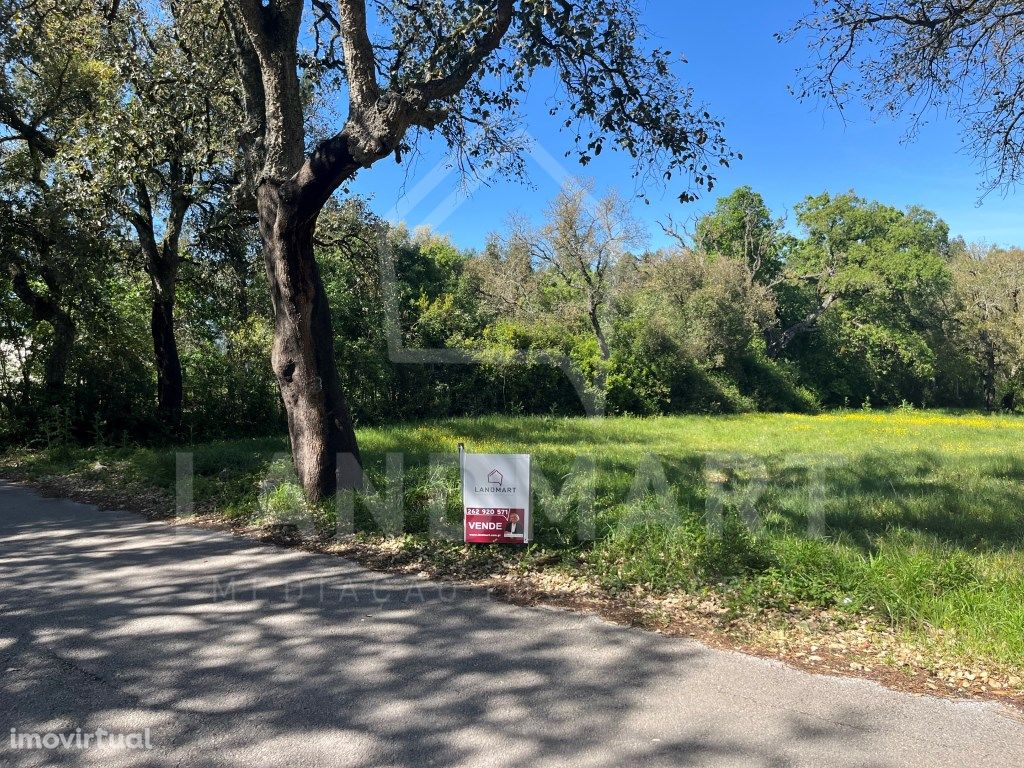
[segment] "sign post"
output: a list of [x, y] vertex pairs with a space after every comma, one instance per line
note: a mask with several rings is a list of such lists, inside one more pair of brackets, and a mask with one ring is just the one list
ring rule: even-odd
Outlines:
[[474, 454], [465, 452], [464, 447], [459, 444], [464, 516], [464, 542], [472, 543], [528, 544], [532, 537], [532, 499], [530, 483], [530, 454]]

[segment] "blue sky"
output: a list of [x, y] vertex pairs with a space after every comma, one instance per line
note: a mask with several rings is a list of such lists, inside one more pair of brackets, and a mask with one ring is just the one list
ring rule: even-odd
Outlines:
[[[938, 113], [911, 142], [903, 141], [908, 124], [891, 120], [873, 121], [860, 110], [849, 112], [845, 119], [822, 104], [797, 101], [787, 90], [809, 53], [800, 43], [779, 44], [773, 38], [811, 5], [811, 0], [727, 3], [652, 0], [646, 7], [644, 20], [657, 35], [657, 45], [685, 55], [689, 63], [679, 68], [680, 76], [726, 125], [727, 139], [745, 158], [720, 172], [716, 190], [686, 207], [678, 203], [679, 185], [647, 190], [652, 205], [635, 204], [636, 215], [649, 225], [652, 247], [665, 243], [657, 223], [670, 213], [679, 221], [710, 209], [717, 197], [745, 184], [760, 192], [777, 215], [792, 213], [792, 206], [808, 194], [853, 190], [865, 197], [900, 207], [915, 203], [935, 211], [950, 224], [952, 234], [1000, 245], [1024, 244], [1024, 218], [1020, 214], [1020, 200], [1013, 194], [990, 193], [979, 202], [981, 177], [974, 159], [963, 150], [957, 124]], [[584, 169], [562, 155], [571, 146], [571, 136], [560, 133], [558, 120], [548, 116], [543, 102], [552, 92], [543, 77], [533, 84], [525, 113], [525, 126], [540, 149], [528, 161], [529, 185], [495, 177], [468, 195], [461, 191], [457, 174], [444, 172], [445, 150], [440, 141], [430, 143], [412, 167], [386, 159], [356, 179], [351, 191], [368, 196], [375, 211], [413, 226], [428, 224], [463, 247], [481, 247], [489, 231], [501, 231], [509, 213], [517, 210], [538, 221], [566, 173], [593, 177], [599, 190], [613, 187], [630, 196], [636, 189], [626, 157], [607, 151]]]

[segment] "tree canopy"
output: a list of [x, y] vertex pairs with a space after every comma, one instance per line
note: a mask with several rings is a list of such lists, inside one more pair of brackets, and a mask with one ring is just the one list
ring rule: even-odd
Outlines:
[[[958, 242], [937, 214], [842, 193], [806, 195], [787, 220], [750, 186], [721, 197], [687, 234], [667, 225], [675, 243], [655, 250], [623, 194], [577, 179], [556, 194], [542, 221], [512, 220], [477, 253], [434, 233], [384, 222], [362, 200], [337, 191], [379, 162], [405, 162], [431, 136], [447, 144], [466, 173], [523, 170], [522, 101], [538, 81], [555, 84], [548, 117], [562, 127], [568, 153], [584, 165], [615, 150], [631, 158], [641, 191], [671, 189], [686, 202], [715, 184], [717, 171], [734, 157], [718, 121], [679, 78], [671, 53], [651, 45], [636, 4], [593, 0], [392, 1], [202, 0], [196, 3], [69, 0], [0, 0], [0, 431], [10, 440], [147, 440], [288, 430], [296, 469], [310, 500], [362, 481], [355, 424], [465, 413], [585, 413], [717, 412], [904, 404], [1016, 408], [1021, 380], [1020, 252]], [[996, 3], [887, 4], [895, 18], [868, 17], [876, 5], [823, 1], [800, 27], [822, 35], [823, 68], [814, 80], [841, 102], [858, 90], [870, 100], [887, 88], [911, 95], [928, 74], [904, 57], [909, 29], [920, 47], [936, 27], [951, 35], [943, 54], [958, 57], [983, 16], [1015, 32], [1008, 6]], [[876, 64], [902, 68], [889, 80], [858, 79], [843, 90], [838, 79], [872, 29]], [[418, 368], [394, 353], [396, 346], [442, 351]], [[943, 58], [947, 79], [933, 97], [950, 96], [965, 73]], [[982, 69], [979, 84], [1012, 77], [1009, 58], [1004, 72]], [[1000, 147], [1013, 149], [1017, 127], [1012, 121]]]
[[893, 114], [907, 114], [911, 120], [911, 131], [943, 109], [961, 124], [966, 142], [981, 163], [988, 188], [1009, 187], [1023, 179], [1024, 167], [1024, 9], [1013, 0], [814, 0], [814, 9], [781, 38], [805, 37], [813, 59], [803, 72], [800, 96], [822, 97], [842, 109], [853, 99], [861, 99], [873, 110]]

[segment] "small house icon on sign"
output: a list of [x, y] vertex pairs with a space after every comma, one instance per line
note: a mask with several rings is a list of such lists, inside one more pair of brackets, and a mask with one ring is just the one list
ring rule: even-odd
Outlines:
[[499, 486], [503, 484], [503, 476], [501, 472], [495, 469], [488, 474], [487, 479], [489, 484], [494, 485], [499, 485]]

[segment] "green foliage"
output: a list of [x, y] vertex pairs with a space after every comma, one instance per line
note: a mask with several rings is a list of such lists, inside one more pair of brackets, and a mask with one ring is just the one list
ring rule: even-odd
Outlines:
[[773, 218], [762, 197], [749, 186], [743, 186], [717, 200], [715, 209], [697, 221], [695, 237], [696, 245], [701, 251], [737, 261], [746, 267], [752, 279], [763, 284], [772, 284], [784, 270], [786, 251], [793, 243], [793, 238], [783, 232], [784, 220]]
[[[1023, 369], [1020, 301], [1016, 301], [1020, 251], [969, 252], [949, 245], [944, 224], [919, 209], [898, 210], [849, 195], [809, 197], [798, 211], [806, 237], [782, 236], [751, 191], [742, 189], [699, 224], [710, 251], [683, 247], [635, 256], [624, 250], [608, 251], [575, 276], [554, 261], [531, 257], [537, 245], [522, 226], [504, 238], [495, 236], [482, 254], [460, 251], [449, 240], [426, 231], [411, 232], [382, 223], [359, 200], [328, 206], [319, 220], [317, 252], [333, 315], [336, 351], [346, 393], [358, 423], [371, 424], [430, 417], [495, 413], [580, 415], [595, 403], [611, 414], [814, 412], [828, 406], [969, 405], [1015, 406]], [[155, 419], [146, 280], [128, 260], [91, 272], [71, 269], [88, 251], [68, 250], [66, 295], [76, 326], [76, 350], [70, 361], [64, 400], [43, 430], [29, 425], [45, 395], [44, 374], [53, 336], [49, 322], [37, 320], [10, 289], [1, 297], [8, 309], [0, 329], [5, 347], [0, 392], [7, 440], [108, 440], [151, 439]], [[194, 439], [276, 433], [284, 419], [268, 362], [272, 331], [265, 279], [250, 229], [216, 229], [191, 245], [179, 279], [178, 341], [186, 373], [184, 432]], [[773, 244], [764, 279], [734, 237], [753, 207], [762, 242]], [[825, 294], [835, 300], [779, 354], [772, 354], [771, 341], [815, 306]], [[74, 241], [76, 249], [105, 249], [114, 256], [132, 245], [109, 235]], [[597, 321], [610, 350], [606, 360], [587, 308], [595, 297]], [[423, 362], [404, 362], [402, 349], [421, 355]], [[548, 242], [569, 247], [555, 227]], [[607, 232], [626, 231], [621, 223], [607, 222]], [[621, 208], [604, 209], [614, 220]]]
[[906, 400], [919, 404], [934, 403], [940, 387], [937, 357], [944, 350], [953, 280], [949, 265], [948, 227], [933, 214], [913, 206], [903, 211], [848, 194], [809, 197], [797, 207], [797, 218], [807, 236], [794, 245], [786, 266], [797, 278], [780, 296], [781, 327], [794, 324], [818, 306], [823, 308], [816, 323], [802, 330], [814, 331], [799, 339], [784, 354], [798, 363], [806, 381], [829, 406], [858, 403], [869, 397], [875, 402], [892, 406]]
[[[900, 210], [850, 194], [809, 196], [796, 209], [802, 236], [789, 235], [752, 188], [737, 188], [697, 223], [693, 245], [640, 253], [643, 235], [626, 202], [612, 192], [593, 200], [593, 185], [579, 180], [566, 186], [537, 226], [520, 221], [493, 237], [483, 253], [464, 252], [440, 235], [388, 225], [357, 199], [329, 204], [318, 219], [317, 256], [331, 306], [336, 354], [347, 399], [361, 425], [471, 413], [580, 414], [597, 408], [611, 414], [736, 413], [758, 410], [815, 411], [823, 405], [1012, 405], [1023, 375], [1018, 257], [1001, 252], [956, 255], [942, 220], [917, 207]], [[230, 55], [230, 42], [202, 22], [212, 7], [201, 3], [180, 12], [173, 27], [131, 2], [111, 24], [96, 16], [43, 15], [35, 38], [21, 20], [3, 36], [13, 103], [3, 114], [36, 114], [52, 101], [60, 105], [46, 125], [63, 131], [59, 141], [29, 132], [0, 152], [0, 190], [7, 206], [0, 217], [2, 278], [0, 400], [6, 441], [151, 441], [158, 434], [149, 320], [154, 274], [124, 224], [143, 208], [140, 190], [149, 184], [155, 209], [165, 209], [174, 191], [164, 187], [168, 172], [188, 166], [193, 210], [184, 223], [180, 270], [170, 282], [177, 294], [176, 335], [185, 374], [184, 434], [194, 439], [275, 433], [284, 419], [268, 361], [273, 325], [255, 231], [231, 198], [234, 80], [217, 66]], [[150, 48], [128, 46], [126, 34], [145, 21], [154, 34]], [[605, 22], [629, 30], [632, 16], [625, 12]], [[186, 38], [202, 43], [191, 54], [178, 44]], [[543, 14], [522, 27], [557, 23]]]

